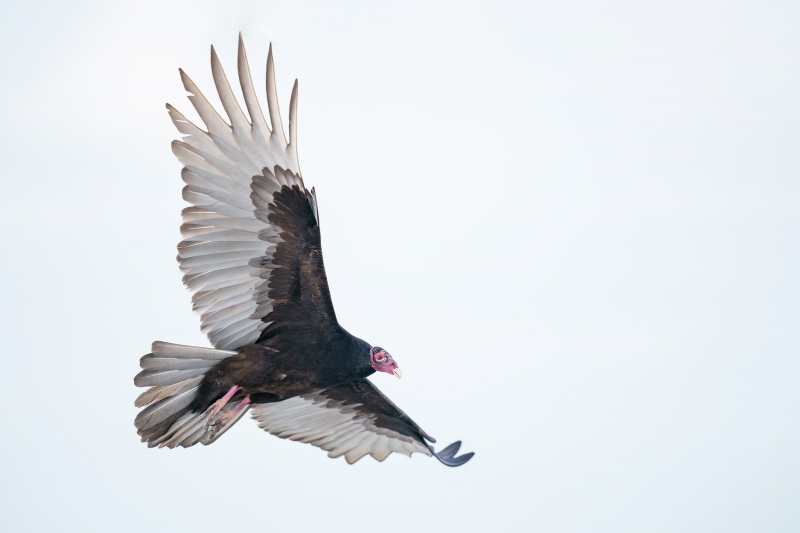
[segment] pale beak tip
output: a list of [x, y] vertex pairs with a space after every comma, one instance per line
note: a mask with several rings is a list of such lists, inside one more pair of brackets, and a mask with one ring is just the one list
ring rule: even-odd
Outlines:
[[395, 368], [397, 369], [394, 369], [393, 373], [399, 380], [402, 376], [402, 372], [399, 368]]

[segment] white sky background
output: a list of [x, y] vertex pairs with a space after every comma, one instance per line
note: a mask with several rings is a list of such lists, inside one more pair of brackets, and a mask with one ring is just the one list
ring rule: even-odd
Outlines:
[[[778, 532], [799, 530], [800, 286], [800, 5], [796, 2], [557, 2], [528, 3], [222, 2], [0, 2], [0, 154], [4, 200], [0, 223], [3, 333], [0, 528], [5, 531], [336, 531]], [[381, 374], [372, 380], [443, 445], [460, 438], [477, 457], [463, 468], [447, 469], [431, 458], [394, 456], [380, 464], [367, 457], [352, 467], [310, 446], [276, 439], [245, 419], [214, 446], [152, 451], [139, 442], [133, 425], [138, 359], [155, 339], [206, 346], [175, 261], [182, 183], [168, 143], [177, 136], [163, 106], [168, 100], [193, 118], [176, 70], [183, 67], [210, 98], [213, 93], [208, 46], [213, 43], [233, 79], [238, 31], [244, 32], [253, 73], [262, 92], [267, 46], [272, 41], [284, 117], [294, 77], [300, 79], [299, 150], [304, 179], [318, 190], [327, 271], [339, 320], [349, 331], [392, 352], [405, 372], [402, 381]]]

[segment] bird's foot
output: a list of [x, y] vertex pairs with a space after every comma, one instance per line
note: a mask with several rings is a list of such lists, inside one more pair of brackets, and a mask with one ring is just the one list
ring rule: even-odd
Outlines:
[[249, 396], [248, 396], [233, 408], [226, 411], [211, 426], [211, 431], [208, 437], [209, 440], [213, 440], [218, 432], [227, 426], [230, 422], [234, 420], [237, 416], [251, 401]]
[[215, 402], [206, 410], [207, 418], [203, 429], [207, 431], [213, 419], [219, 412], [230, 400], [241, 387], [233, 386], [224, 396]]

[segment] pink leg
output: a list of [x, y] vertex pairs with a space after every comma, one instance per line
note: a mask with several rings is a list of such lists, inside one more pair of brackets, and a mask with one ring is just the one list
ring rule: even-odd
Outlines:
[[214, 423], [212, 431], [209, 438], [213, 439], [217, 432], [221, 430], [243, 410], [251, 401], [249, 395], [246, 398], [237, 404], [234, 408], [227, 411]]
[[233, 410], [233, 414], [235, 415], [239, 413], [243, 408], [251, 402], [251, 400], [249, 396], [247, 396], [244, 400], [239, 403]]
[[223, 397], [218, 400], [207, 409], [206, 413], [209, 413], [208, 417], [203, 428], [207, 430], [212, 420], [219, 412], [228, 402], [235, 394], [241, 388], [238, 386], [233, 386]]

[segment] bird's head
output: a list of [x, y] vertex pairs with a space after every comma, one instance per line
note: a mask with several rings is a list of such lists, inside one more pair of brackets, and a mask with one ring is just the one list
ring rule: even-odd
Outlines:
[[383, 349], [377, 346], [370, 349], [370, 365], [377, 371], [384, 372], [395, 375], [398, 379], [402, 377], [402, 373], [397, 364], [389, 353]]

